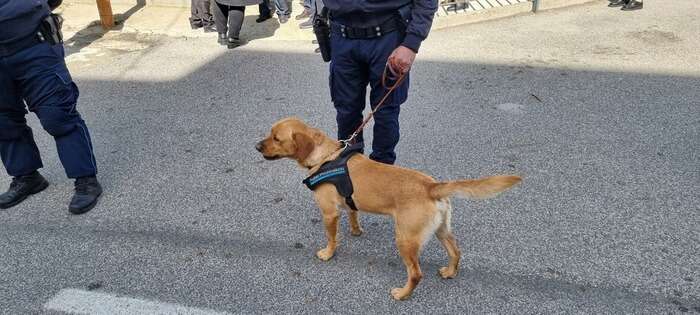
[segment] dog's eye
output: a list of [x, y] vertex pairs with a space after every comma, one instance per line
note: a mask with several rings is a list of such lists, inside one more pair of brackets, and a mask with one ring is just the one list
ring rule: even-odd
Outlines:
[[273, 139], [275, 142], [279, 142], [279, 140], [277, 136], [274, 136]]

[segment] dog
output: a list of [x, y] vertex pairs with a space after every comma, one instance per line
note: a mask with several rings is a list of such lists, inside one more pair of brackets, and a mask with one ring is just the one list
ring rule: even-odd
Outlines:
[[[446, 280], [457, 276], [460, 257], [460, 251], [451, 230], [452, 209], [449, 197], [457, 197], [482, 199], [492, 197], [520, 182], [522, 177], [512, 175], [487, 177], [481, 179], [438, 182], [429, 176], [417, 171], [373, 161], [361, 154], [357, 154], [348, 159], [347, 166], [354, 191], [352, 198], [359, 211], [391, 216], [395, 224], [395, 241], [408, 273], [407, 281], [403, 287], [391, 289], [391, 296], [397, 300], [408, 299], [422, 278], [419, 257], [422, 245], [434, 234], [445, 248], [449, 257], [449, 264], [439, 270], [439, 275]], [[312, 173], [325, 162], [333, 159], [341, 152], [342, 144], [296, 118], [285, 118], [275, 123], [268, 136], [257, 144], [256, 148], [266, 160], [290, 158]], [[316, 253], [317, 257], [325, 262], [333, 257], [337, 246], [337, 234], [340, 208], [348, 210], [352, 236], [360, 236], [363, 232], [358, 219], [358, 211], [351, 211], [349, 206], [333, 184], [323, 183], [314, 190], [315, 200], [321, 211], [327, 238], [327, 246]]]

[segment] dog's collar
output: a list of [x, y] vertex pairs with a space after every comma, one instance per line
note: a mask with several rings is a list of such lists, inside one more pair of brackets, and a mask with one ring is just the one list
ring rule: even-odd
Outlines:
[[341, 142], [338, 142], [338, 148], [321, 159], [318, 163], [313, 165], [309, 165], [302, 163], [302, 166], [308, 169], [309, 170], [309, 174], [313, 174], [314, 173], [325, 163], [332, 160], [336, 159], [340, 153], [341, 154], [347, 147], [348, 146], [344, 146]]

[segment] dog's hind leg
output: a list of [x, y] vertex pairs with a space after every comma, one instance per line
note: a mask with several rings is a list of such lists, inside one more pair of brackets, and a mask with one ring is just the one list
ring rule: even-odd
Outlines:
[[422, 273], [419, 262], [421, 242], [415, 239], [403, 239], [401, 240], [397, 239], [397, 245], [401, 256], [406, 267], [408, 276], [406, 284], [403, 288], [395, 288], [391, 290], [392, 297], [397, 300], [403, 300], [409, 297], [422, 278]]
[[[425, 207], [416, 207], [414, 211], [409, 210], [398, 216], [393, 217], [396, 221], [396, 241], [399, 252], [407, 269], [407, 281], [403, 288], [395, 288], [391, 290], [391, 294], [395, 300], [403, 300], [408, 298], [421, 280], [422, 274], [419, 261], [419, 257], [422, 246], [428, 238], [435, 232], [437, 228], [442, 222], [442, 217], [440, 213], [434, 209], [426, 212]], [[429, 204], [427, 207], [433, 206]]]
[[440, 268], [439, 273], [442, 278], [446, 279], [450, 279], [455, 277], [458, 271], [461, 254], [455, 238], [451, 231], [451, 216], [452, 208], [448, 199], [443, 201], [438, 201], [437, 206], [439, 211], [443, 218], [441, 223], [436, 232], [436, 236], [446, 250], [449, 257], [449, 262], [447, 267]]
[[363, 230], [360, 225], [358, 217], [359, 216], [358, 211], [353, 210], [349, 210], [349, 218], [351, 230], [351, 235], [356, 236], [360, 236], [363, 232]]

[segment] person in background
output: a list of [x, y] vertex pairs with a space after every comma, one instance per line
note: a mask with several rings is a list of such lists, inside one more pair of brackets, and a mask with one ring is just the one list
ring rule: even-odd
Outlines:
[[[288, 22], [291, 14], [291, 10], [286, 0], [273, 0], [276, 11], [278, 15], [278, 20], [280, 24], [284, 24]], [[262, 0], [262, 4], [259, 4], [259, 8], [260, 14], [256, 21], [258, 23], [264, 22], [272, 17], [273, 10], [271, 6], [270, 0]]]
[[309, 29], [313, 27], [313, 23], [316, 15], [320, 14], [322, 11], [324, 7], [324, 2], [321, 0], [309, 0], [310, 4], [310, 10], [309, 17], [306, 21], [299, 24], [299, 28], [302, 29]]
[[218, 42], [223, 45], [225, 45], [230, 49], [240, 46], [245, 42], [240, 39], [240, 32], [243, 24], [245, 13], [245, 6], [250, 5], [259, 5], [263, 0], [215, 0], [216, 4], [213, 6], [214, 18], [216, 28], [219, 33]]
[[83, 214], [94, 208], [103, 191], [96, 177], [97, 173], [96, 161], [88, 128], [76, 108], [79, 91], [72, 79], [64, 60], [64, 50], [61, 31], [62, 18], [50, 12], [61, 4], [62, 0], [0, 0], [0, 156], [7, 172], [13, 178], [8, 190], [0, 196], [0, 209], [6, 209], [17, 205], [30, 196], [44, 190], [50, 184], [37, 170], [43, 167], [41, 156], [25, 117], [28, 110], [36, 114], [44, 130], [54, 138], [60, 160], [68, 177], [75, 180], [75, 191], [67, 209], [73, 214]]
[[304, 0], [301, 3], [304, 9], [304, 11], [295, 17], [295, 20], [299, 20], [308, 19], [312, 14], [312, 0]]
[[196, 29], [203, 28], [205, 33], [215, 32], [216, 30], [214, 26], [214, 19], [211, 13], [211, 4], [210, 0], [191, 0], [191, 11], [190, 24], [192, 29]]

